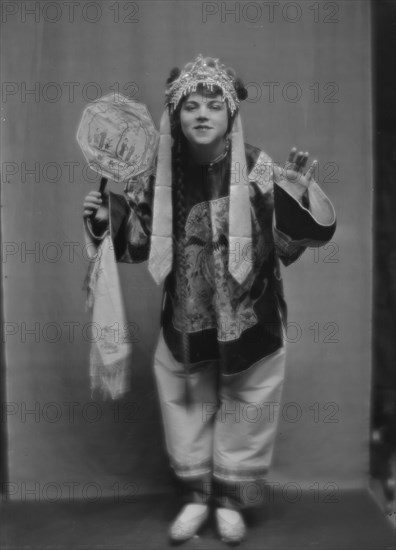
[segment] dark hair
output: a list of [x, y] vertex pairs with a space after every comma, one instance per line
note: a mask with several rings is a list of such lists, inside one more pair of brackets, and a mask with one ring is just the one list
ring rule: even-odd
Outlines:
[[186, 378], [186, 400], [188, 404], [190, 399], [188, 381], [190, 359], [188, 335], [186, 331], [187, 321], [186, 317], [187, 313], [187, 270], [186, 247], [186, 236], [185, 229], [187, 216], [187, 212], [184, 182], [184, 171], [183, 166], [185, 161], [187, 149], [187, 144], [180, 125], [180, 108], [181, 104], [171, 117], [171, 134], [173, 139], [172, 152], [172, 192], [174, 216], [173, 233], [173, 241], [174, 257], [173, 262], [176, 267], [175, 275], [178, 285], [182, 316], [182, 359], [187, 377]]

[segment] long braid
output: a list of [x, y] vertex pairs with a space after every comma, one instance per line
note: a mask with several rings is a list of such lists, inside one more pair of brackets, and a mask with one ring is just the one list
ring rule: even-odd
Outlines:
[[175, 213], [176, 227], [174, 242], [176, 255], [176, 263], [177, 267], [176, 276], [178, 279], [178, 287], [180, 294], [180, 300], [182, 316], [182, 357], [186, 376], [185, 381], [185, 397], [187, 406], [191, 405], [190, 371], [190, 354], [188, 333], [186, 329], [187, 325], [187, 270], [186, 247], [186, 233], [185, 228], [187, 216], [185, 190], [184, 185], [183, 158], [184, 148], [180, 128], [175, 131], [175, 139], [173, 149], [172, 161], [173, 161]]

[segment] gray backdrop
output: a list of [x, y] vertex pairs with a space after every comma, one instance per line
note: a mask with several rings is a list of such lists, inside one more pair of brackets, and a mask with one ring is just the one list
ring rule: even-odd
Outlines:
[[[306, 489], [315, 485], [326, 494], [335, 486], [358, 487], [367, 484], [370, 382], [372, 141], [371, 124], [370, 15], [369, 2], [283, 2], [273, 5], [273, 12], [261, 2], [88, 2], [55, 8], [52, 2], [39, 2], [35, 15], [24, 12], [28, 3], [4, 3], [3, 10], [3, 111], [2, 216], [4, 314], [9, 482], [13, 498], [66, 498], [71, 494], [95, 499], [95, 495], [140, 494], [170, 489], [151, 362], [158, 335], [161, 292], [149, 276], [146, 264], [120, 267], [129, 320], [137, 324], [132, 369], [133, 389], [122, 401], [111, 403], [91, 398], [89, 389], [87, 323], [82, 286], [87, 267], [82, 234], [82, 200], [89, 190], [98, 187], [98, 180], [86, 167], [74, 135], [86, 103], [116, 89], [146, 103], [157, 126], [163, 107], [163, 86], [172, 66], [180, 67], [200, 53], [217, 57], [235, 68], [248, 84], [250, 99], [242, 105], [245, 140], [266, 150], [276, 161], [283, 161], [292, 145], [309, 150], [311, 157], [319, 159], [318, 181], [335, 205], [339, 224], [331, 245], [316, 252], [310, 250], [293, 266], [283, 269], [289, 312], [287, 373], [281, 422], [271, 479], [280, 483], [297, 483]], [[122, 191], [113, 182], [112, 191]]]

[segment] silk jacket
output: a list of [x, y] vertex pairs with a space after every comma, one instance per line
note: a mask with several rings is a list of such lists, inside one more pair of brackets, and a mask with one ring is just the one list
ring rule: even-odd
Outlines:
[[[283, 326], [287, 320], [287, 310], [284, 298], [280, 264], [288, 265], [297, 260], [307, 247], [321, 246], [332, 238], [336, 225], [334, 209], [330, 201], [314, 180], [302, 198], [297, 198], [286, 181], [275, 180], [272, 159], [258, 148], [245, 144], [247, 174], [249, 182], [253, 246], [248, 250], [235, 250], [235, 254], [248, 254], [253, 265], [250, 273], [241, 286], [228, 272], [228, 222], [230, 167], [230, 153], [215, 163], [197, 166], [186, 162], [183, 168], [187, 216], [186, 221], [187, 297], [185, 314], [181, 310], [179, 285], [180, 279], [174, 266], [165, 281], [161, 323], [166, 343], [177, 360], [182, 361], [181, 348], [181, 329], [184, 324], [189, 340], [190, 362], [196, 365], [207, 360], [218, 360], [222, 373], [231, 374], [243, 371], [260, 359], [283, 346]], [[117, 261], [135, 263], [147, 260], [149, 256], [153, 198], [155, 179], [152, 175], [126, 185], [123, 195], [109, 193], [110, 217], [110, 229]], [[90, 240], [99, 245], [100, 237], [96, 237], [89, 222], [86, 229]], [[176, 214], [174, 210], [172, 223], [176, 224]]]

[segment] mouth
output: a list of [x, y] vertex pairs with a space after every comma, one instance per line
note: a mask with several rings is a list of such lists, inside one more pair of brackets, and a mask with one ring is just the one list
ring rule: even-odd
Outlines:
[[194, 129], [201, 130], [208, 130], [212, 129], [212, 127], [205, 125], [198, 125], [194, 127]]

